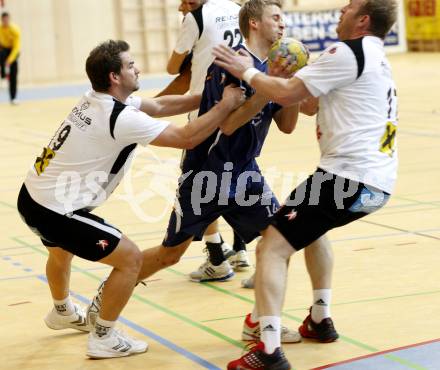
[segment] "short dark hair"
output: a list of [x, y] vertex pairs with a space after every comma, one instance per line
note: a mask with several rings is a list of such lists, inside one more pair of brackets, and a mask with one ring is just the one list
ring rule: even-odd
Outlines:
[[109, 75], [111, 72], [118, 73], [122, 70], [122, 62], [120, 54], [129, 50], [129, 44], [122, 40], [109, 40], [102, 43], [93, 49], [90, 53], [86, 61], [86, 72], [94, 90], [100, 92], [106, 92], [110, 87], [110, 82]]
[[383, 39], [384, 39], [397, 19], [397, 4], [395, 0], [365, 0], [364, 4], [363, 4], [358, 13], [358, 15], [370, 15], [370, 27], [369, 31], [374, 35]]
[[249, 23], [250, 19], [255, 19], [259, 21], [262, 19], [263, 12], [265, 7], [272, 5], [278, 6], [281, 10], [282, 6], [282, 0], [249, 0], [244, 3], [239, 12], [239, 27], [242, 34], [245, 38], [248, 38], [250, 30]]
[[1, 14], [1, 18], [5, 17], [9, 17], [9, 13], [7, 12], [2, 12]]

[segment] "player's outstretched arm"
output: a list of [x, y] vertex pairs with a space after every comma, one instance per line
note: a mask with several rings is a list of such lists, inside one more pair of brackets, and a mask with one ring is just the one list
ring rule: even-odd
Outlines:
[[223, 94], [222, 100], [206, 113], [184, 126], [177, 126], [173, 124], [169, 125], [156, 139], [151, 142], [151, 145], [171, 147], [186, 149], [191, 149], [198, 145], [211, 135], [233, 110], [239, 107], [243, 103], [245, 98], [242, 90], [238, 87], [226, 87]]
[[262, 73], [257, 73], [251, 80], [249, 84], [261, 94], [283, 106], [291, 106], [300, 103], [302, 100], [307, 99], [312, 96], [301, 79], [295, 77], [288, 79], [268, 76]]
[[299, 103], [301, 101], [312, 96], [304, 84], [300, 79], [294, 77], [289, 79], [268, 76], [255, 69], [251, 70], [253, 66], [252, 62], [249, 56], [242, 53], [238, 53], [223, 45], [221, 45], [214, 48], [213, 53], [216, 58], [214, 63], [225, 69], [238, 78], [246, 81], [262, 95], [266, 96], [270, 100], [274, 101], [284, 106], [288, 106]]
[[201, 95], [168, 95], [155, 98], [146, 98], [142, 99], [140, 110], [144, 112], [153, 117], [163, 117], [176, 115], [189, 112], [198, 109], [200, 104], [201, 99]]

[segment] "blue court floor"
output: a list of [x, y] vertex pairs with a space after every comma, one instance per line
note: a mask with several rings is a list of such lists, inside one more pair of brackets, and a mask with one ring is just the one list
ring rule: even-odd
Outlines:
[[435, 340], [416, 344], [409, 346], [386, 351], [345, 361], [338, 363], [316, 368], [312, 370], [328, 369], [337, 370], [406, 370], [410, 369], [423, 370], [440, 370], [440, 338]]

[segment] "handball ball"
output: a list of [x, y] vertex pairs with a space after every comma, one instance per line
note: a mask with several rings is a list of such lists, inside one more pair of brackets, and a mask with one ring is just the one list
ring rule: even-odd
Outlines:
[[284, 37], [286, 38], [281, 38], [274, 42], [269, 52], [268, 63], [270, 68], [279, 55], [279, 62], [283, 63], [285, 60], [289, 60], [288, 66], [288, 70], [290, 73], [294, 73], [306, 65], [309, 58], [309, 52], [306, 46], [301, 42], [293, 38]]

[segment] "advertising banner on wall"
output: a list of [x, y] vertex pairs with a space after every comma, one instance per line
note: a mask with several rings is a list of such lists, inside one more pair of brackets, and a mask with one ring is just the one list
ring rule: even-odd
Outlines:
[[[285, 36], [295, 38], [301, 41], [308, 46], [311, 52], [319, 52], [323, 50], [333, 43], [338, 41], [336, 30], [340, 16], [340, 9], [333, 9], [329, 10], [309, 11], [290, 11], [285, 13], [285, 19], [286, 25]], [[395, 24], [385, 40], [386, 48], [388, 52], [401, 52], [406, 51], [406, 38], [403, 11], [401, 6], [399, 13], [399, 21]]]
[[440, 40], [440, 5], [439, 1], [433, 0], [406, 0], [405, 4], [407, 19], [407, 36], [408, 40]]

